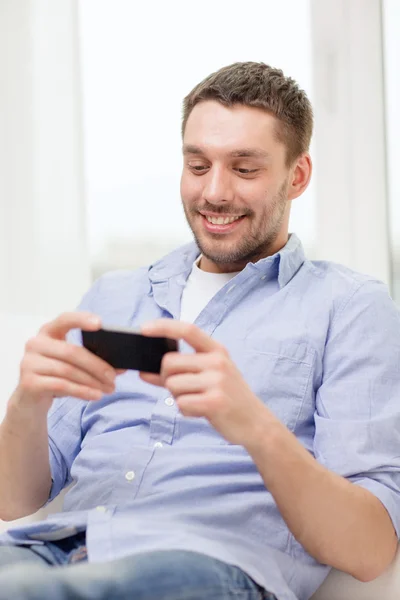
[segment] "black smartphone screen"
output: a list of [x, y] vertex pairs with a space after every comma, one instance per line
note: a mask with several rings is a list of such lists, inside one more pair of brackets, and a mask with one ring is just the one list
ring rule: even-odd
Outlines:
[[83, 346], [95, 354], [103, 359], [116, 369], [130, 369], [155, 373], [159, 373], [161, 369], [161, 364], [163, 356], [168, 352], [173, 351], [177, 351], [178, 346], [176, 341], [168, 338], [152, 337], [145, 336], [139, 333], [134, 330], [105, 327], [97, 331], [82, 331], [82, 336]]

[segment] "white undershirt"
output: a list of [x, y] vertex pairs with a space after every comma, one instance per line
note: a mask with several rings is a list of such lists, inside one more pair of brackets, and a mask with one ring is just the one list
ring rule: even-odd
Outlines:
[[193, 323], [203, 309], [217, 292], [238, 273], [212, 273], [201, 270], [198, 266], [201, 256], [193, 264], [192, 270], [189, 276], [182, 294], [180, 320]]

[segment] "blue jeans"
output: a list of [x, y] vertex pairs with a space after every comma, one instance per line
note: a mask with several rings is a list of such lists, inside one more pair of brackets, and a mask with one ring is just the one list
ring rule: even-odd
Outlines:
[[251, 578], [238, 568], [198, 553], [183, 551], [164, 551], [144, 553], [105, 563], [89, 563], [87, 559], [84, 532], [65, 540], [27, 547], [0, 546], [0, 600], [224, 600], [276, 600], [275, 596], [261, 589]]

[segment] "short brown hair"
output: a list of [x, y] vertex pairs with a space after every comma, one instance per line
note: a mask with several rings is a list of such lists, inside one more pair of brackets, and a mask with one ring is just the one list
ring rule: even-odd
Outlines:
[[183, 136], [188, 118], [195, 105], [202, 101], [209, 100], [215, 100], [226, 106], [232, 106], [236, 104], [264, 109], [276, 117], [281, 124], [277, 129], [277, 139], [286, 145], [287, 151], [287, 164], [289, 165], [302, 153], [308, 151], [313, 129], [313, 113], [311, 104], [306, 94], [292, 78], [284, 76], [282, 70], [273, 68], [261, 62], [238, 62], [221, 69], [210, 75], [197, 85], [185, 98], [183, 102], [182, 136]]

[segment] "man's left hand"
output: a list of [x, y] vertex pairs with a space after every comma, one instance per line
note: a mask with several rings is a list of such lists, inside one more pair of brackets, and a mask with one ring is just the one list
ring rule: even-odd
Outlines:
[[141, 329], [142, 334], [154, 337], [166, 337], [178, 340], [182, 339], [195, 349], [196, 354], [187, 354], [176, 352], [169, 352], [164, 356], [160, 375], [141, 372], [140, 377], [148, 383], [167, 388], [175, 399], [182, 414], [191, 417], [206, 417], [211, 424], [225, 439], [234, 444], [239, 444], [245, 447], [254, 443], [255, 437], [268, 420], [276, 421], [271, 412], [252, 391], [231, 359], [225, 347], [213, 339], [195, 325], [171, 319], [161, 319], [144, 325]]

